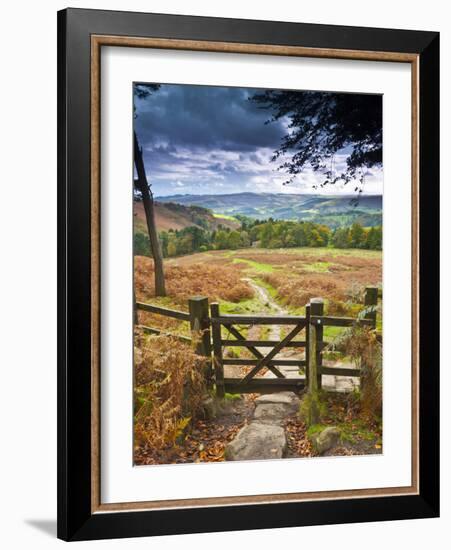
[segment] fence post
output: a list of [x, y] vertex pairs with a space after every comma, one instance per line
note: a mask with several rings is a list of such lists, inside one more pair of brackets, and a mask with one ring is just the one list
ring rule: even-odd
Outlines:
[[[225, 392], [224, 389], [224, 368], [222, 360], [221, 330], [221, 324], [212, 322], [213, 356], [215, 376], [217, 397], [224, 397]], [[210, 306], [211, 318], [217, 318], [220, 316], [218, 303], [212, 303]]]
[[210, 324], [208, 298], [199, 296], [197, 297], [190, 298], [188, 302], [190, 318], [190, 325], [192, 340], [195, 344], [195, 350], [197, 354], [205, 357], [208, 359], [207, 366], [207, 385], [211, 384], [212, 375], [211, 368], [211, 351], [210, 328]]
[[315, 392], [319, 388], [318, 380], [319, 376], [318, 371], [320, 353], [319, 342], [322, 341], [323, 329], [320, 321], [312, 322], [310, 317], [323, 316], [324, 304], [323, 299], [315, 298], [310, 300], [309, 310], [310, 308], [309, 325], [308, 352], [308, 371], [308, 384], [309, 392]]
[[[317, 369], [318, 367], [317, 376], [317, 381], [318, 389], [322, 389], [322, 376], [320, 372], [320, 368], [322, 367], [322, 359], [323, 337], [323, 325], [321, 324], [316, 326], [316, 339], [317, 345], [316, 349], [317, 357]], [[324, 315], [324, 303], [321, 298], [320, 301], [316, 303], [316, 311], [315, 315], [320, 316]]]
[[[366, 287], [365, 291], [364, 304], [366, 306], [377, 306], [378, 300], [378, 287]], [[370, 312], [365, 315], [365, 319], [369, 319], [373, 321], [373, 328], [376, 328], [376, 309], [375, 311]]]
[[[322, 330], [321, 320], [312, 322], [310, 318], [309, 328], [308, 349], [309, 364], [308, 367], [309, 372], [308, 381], [308, 391], [310, 395], [310, 413], [309, 424], [316, 424], [319, 420], [319, 409], [318, 392], [319, 386], [318, 359], [320, 354], [320, 350], [318, 345], [319, 341], [319, 333], [322, 341]], [[319, 316], [323, 315], [324, 304], [323, 300], [319, 298], [310, 299], [310, 317]]]

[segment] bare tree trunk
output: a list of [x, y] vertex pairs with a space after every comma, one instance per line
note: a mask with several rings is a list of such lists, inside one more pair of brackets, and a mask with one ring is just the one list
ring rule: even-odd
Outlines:
[[137, 173], [137, 178], [134, 184], [141, 194], [146, 217], [147, 226], [150, 242], [152, 255], [154, 260], [155, 276], [155, 296], [166, 296], [162, 251], [159, 242], [155, 219], [154, 201], [153, 196], [149, 188], [144, 166], [141, 147], [140, 149], [135, 131], [134, 131], [134, 161]]

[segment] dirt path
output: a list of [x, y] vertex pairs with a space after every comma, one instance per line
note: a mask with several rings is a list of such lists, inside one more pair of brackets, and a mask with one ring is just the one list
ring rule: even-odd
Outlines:
[[[255, 313], [258, 314], [269, 314], [286, 315], [287, 311], [280, 306], [272, 297], [266, 288], [260, 285], [250, 278], [245, 278], [244, 280], [253, 288], [262, 305], [262, 311]], [[274, 340], [280, 340], [281, 329], [281, 325], [270, 325], [271, 329], [267, 339]], [[266, 348], [262, 348], [260, 351], [264, 350]]]
[[[256, 313], [266, 314], [287, 315], [288, 311], [279, 305], [270, 294], [266, 288], [260, 285], [251, 278], [246, 278], [245, 281], [252, 287], [262, 304], [262, 311]], [[298, 367], [294, 366], [279, 366], [278, 369], [288, 378], [303, 378], [304, 376], [300, 375]], [[279, 359], [286, 358], [297, 359], [295, 358], [303, 359], [303, 353], [301, 357], [300, 352], [289, 348], [285, 348], [275, 357]], [[282, 325], [270, 325], [270, 331], [267, 339], [277, 341], [281, 341]], [[257, 348], [263, 355], [267, 355], [269, 349], [261, 347]], [[275, 378], [274, 374], [268, 370], [263, 377], [267, 378]]]

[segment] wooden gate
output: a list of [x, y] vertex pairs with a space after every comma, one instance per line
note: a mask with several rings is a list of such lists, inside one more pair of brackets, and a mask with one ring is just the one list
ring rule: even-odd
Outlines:
[[[211, 317], [213, 348], [213, 359], [217, 393], [221, 397], [225, 392], [232, 393], [266, 393], [289, 390], [298, 392], [305, 387], [306, 378], [289, 378], [277, 367], [286, 366], [295, 366], [299, 369], [306, 366], [308, 359], [280, 359], [276, 356], [285, 348], [304, 348], [308, 351], [308, 340], [309, 324], [308, 317], [296, 316], [252, 316], [220, 314], [219, 304], [211, 303]], [[279, 341], [263, 340], [248, 340], [242, 334], [236, 325], [283, 325], [292, 327], [286, 336]], [[255, 356], [251, 359], [223, 357], [223, 347], [245, 347]], [[224, 377], [224, 369], [225, 365], [244, 366], [253, 367], [241, 378]], [[274, 374], [275, 378], [256, 377], [265, 366]], [[234, 339], [222, 338], [221, 327], [225, 327]], [[306, 336], [304, 340], [293, 340], [304, 328]], [[259, 348], [272, 348], [266, 355], [261, 352]]]
[[[306, 316], [252, 316], [220, 314], [219, 304], [213, 302], [210, 307], [214, 373], [217, 395], [222, 396], [226, 393], [267, 393], [283, 391], [291, 391], [298, 392], [307, 386], [321, 389], [323, 375], [359, 377], [361, 372], [357, 369], [329, 367], [323, 366], [322, 352], [326, 344], [323, 339], [324, 326], [347, 327], [357, 324], [366, 325], [376, 329], [376, 309], [379, 289], [372, 287], [366, 288], [364, 304], [368, 307], [359, 318], [324, 316], [324, 303], [322, 299], [312, 299], [306, 307]], [[236, 325], [287, 325], [292, 327], [286, 336], [278, 341], [245, 339]], [[246, 347], [255, 357], [250, 359], [238, 358], [228, 358], [223, 356], [223, 347]], [[241, 378], [224, 377], [224, 368], [228, 365], [253, 367]], [[294, 359], [278, 358], [277, 355], [285, 348], [305, 348], [303, 359]], [[304, 368], [305, 377], [288, 377], [277, 367], [295, 366], [299, 369]], [[274, 374], [276, 378], [256, 377], [265, 366]], [[234, 339], [222, 338], [221, 327], [225, 327]], [[293, 339], [305, 329], [305, 337], [302, 341]], [[261, 352], [261, 348], [272, 348], [266, 355]]]

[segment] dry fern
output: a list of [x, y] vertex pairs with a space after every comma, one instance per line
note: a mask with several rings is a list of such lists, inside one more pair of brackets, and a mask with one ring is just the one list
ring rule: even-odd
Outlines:
[[135, 355], [134, 420], [135, 446], [146, 444], [157, 450], [174, 443], [191, 419], [196, 417], [200, 412], [205, 391], [205, 374], [206, 364], [205, 359], [195, 353], [191, 346], [169, 336], [146, 336], [138, 331], [135, 337]]

